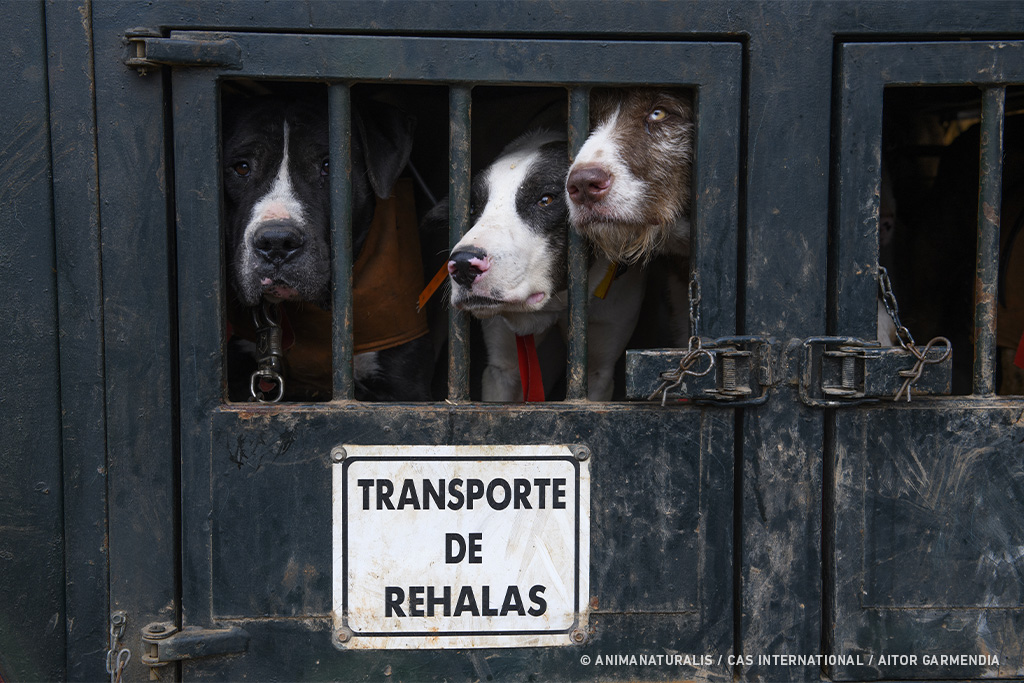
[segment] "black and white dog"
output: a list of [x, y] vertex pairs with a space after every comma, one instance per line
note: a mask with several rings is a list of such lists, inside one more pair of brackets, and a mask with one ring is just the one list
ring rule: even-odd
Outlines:
[[[450, 253], [451, 304], [482, 319], [488, 356], [483, 378], [484, 401], [519, 401], [523, 399], [515, 336], [543, 334], [557, 325], [565, 332], [567, 272], [566, 253], [568, 218], [564, 189], [568, 160], [564, 135], [544, 131], [528, 133], [511, 144], [472, 182], [472, 227]], [[590, 400], [609, 400], [612, 394], [614, 365], [628, 342], [639, 315], [645, 280], [639, 268], [630, 269], [615, 282], [606, 299], [591, 299], [588, 320], [588, 391]], [[608, 270], [608, 261], [597, 256], [589, 269], [594, 283]]]
[[591, 132], [569, 170], [565, 189], [572, 227], [596, 245], [607, 258], [618, 263], [645, 264], [658, 257], [661, 265], [668, 267], [666, 287], [675, 343], [680, 344], [686, 339], [688, 289], [685, 276], [689, 267], [690, 231], [691, 175], [695, 129], [692, 95], [686, 90], [655, 88], [602, 89], [591, 91]]
[[[325, 368], [306, 368], [306, 377], [286, 384], [285, 400], [323, 400], [330, 397], [331, 386], [329, 305], [331, 300], [330, 213], [327, 100], [301, 101], [260, 97], [226, 104], [222, 155], [225, 204], [225, 240], [228, 275], [240, 307], [257, 307], [263, 298], [293, 306], [302, 315], [319, 316], [327, 322], [295, 325], [296, 342], [313, 348], [309, 358], [327, 359]], [[392, 107], [374, 102], [362, 102], [353, 107], [352, 146], [352, 235], [354, 256], [361, 254], [379, 198], [388, 198], [412, 151], [413, 118]], [[397, 347], [355, 355], [356, 397], [362, 400], [428, 400], [432, 348], [428, 337], [422, 337]], [[229, 392], [236, 401], [244, 393], [235, 386]], [[299, 340], [300, 328], [313, 337]]]

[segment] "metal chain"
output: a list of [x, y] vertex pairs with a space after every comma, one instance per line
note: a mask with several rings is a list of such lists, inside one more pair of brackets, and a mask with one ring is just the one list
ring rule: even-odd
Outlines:
[[701, 299], [700, 287], [696, 272], [693, 272], [689, 284], [689, 308], [690, 330], [691, 337], [695, 337], [699, 336], [698, 328], [699, 320], [699, 306]]
[[[698, 377], [707, 375], [715, 366], [715, 360], [713, 354], [702, 348], [700, 338], [695, 335], [690, 337], [687, 351], [680, 360], [678, 368], [660, 373], [659, 378], [663, 383], [648, 397], [649, 401], [654, 400], [660, 392], [662, 394], [661, 405], [665, 406], [668, 392], [681, 386], [686, 376]], [[708, 360], [707, 367], [699, 371], [692, 369], [702, 357]]]
[[131, 653], [128, 648], [119, 646], [120, 641], [124, 634], [126, 627], [126, 614], [122, 611], [116, 611], [111, 616], [110, 636], [109, 647], [106, 657], [106, 670], [110, 677], [111, 683], [120, 683], [124, 669], [131, 659]]
[[[284, 380], [282, 375], [283, 339], [283, 331], [280, 324], [281, 316], [279, 306], [264, 299], [261, 306], [253, 309], [253, 318], [257, 331], [257, 349], [259, 354], [257, 370], [252, 373], [250, 381], [250, 393], [253, 399], [260, 402], [279, 402], [284, 395]], [[264, 389], [265, 382], [273, 385], [268, 389]]]
[[[879, 278], [880, 296], [885, 307], [896, 327], [897, 337], [900, 346], [909, 351], [916, 359], [915, 365], [907, 370], [899, 371], [899, 376], [904, 378], [904, 382], [894, 396], [894, 401], [898, 401], [905, 393], [907, 402], [911, 401], [911, 389], [923, 373], [925, 365], [941, 363], [948, 358], [952, 350], [951, 343], [946, 337], [938, 336], [930, 340], [922, 350], [918, 348], [910, 332], [900, 321], [898, 303], [893, 293], [891, 283], [886, 268], [879, 266]], [[945, 345], [945, 352], [939, 358], [928, 358], [927, 354], [933, 347], [940, 344]]]
[[[666, 404], [668, 391], [680, 387], [686, 376], [698, 377], [707, 375], [715, 366], [715, 359], [713, 354], [703, 348], [698, 334], [699, 314], [699, 304], [701, 299], [700, 288], [696, 273], [692, 273], [689, 285], [689, 314], [691, 335], [689, 339], [687, 352], [681, 358], [677, 368], [658, 374], [662, 384], [648, 397], [649, 401], [654, 400], [660, 392], [662, 407]], [[693, 368], [701, 358], [707, 358], [708, 366], [702, 370], [694, 370]]]
[[896, 328], [897, 336], [901, 346], [905, 348], [915, 345], [914, 339], [909, 331], [902, 323], [899, 317], [899, 309], [898, 304], [892, 289], [891, 282], [885, 267], [879, 265], [879, 279], [880, 295], [883, 303], [886, 309], [893, 321]]

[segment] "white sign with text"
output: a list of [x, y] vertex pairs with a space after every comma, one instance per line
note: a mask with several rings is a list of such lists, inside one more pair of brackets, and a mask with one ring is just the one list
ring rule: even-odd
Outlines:
[[334, 638], [337, 645], [345, 649], [511, 647], [569, 645], [583, 637], [587, 621], [590, 521], [589, 450], [568, 446], [343, 446], [333, 465]]

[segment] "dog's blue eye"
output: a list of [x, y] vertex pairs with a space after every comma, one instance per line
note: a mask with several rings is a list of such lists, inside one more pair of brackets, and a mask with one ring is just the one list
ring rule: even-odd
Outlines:
[[322, 163], [320, 172], [321, 176], [329, 176], [329, 159], [324, 159]]
[[236, 163], [232, 168], [237, 175], [241, 177], [245, 177], [249, 175], [250, 171], [250, 167], [248, 163], [244, 161]]
[[554, 200], [554, 196], [550, 194], [545, 194], [538, 200], [537, 204], [540, 206], [545, 207], [551, 204]]

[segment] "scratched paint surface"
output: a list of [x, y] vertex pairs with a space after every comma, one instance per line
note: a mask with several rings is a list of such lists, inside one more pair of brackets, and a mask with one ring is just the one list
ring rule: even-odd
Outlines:
[[[939, 677], [1018, 676], [1024, 673], [1024, 573], [1024, 460], [1024, 426], [1019, 408], [941, 409], [936, 402], [909, 409], [878, 409], [846, 412], [837, 420], [836, 487], [836, 641], [839, 651], [859, 651], [870, 654], [914, 653], [920, 657], [913, 671]], [[922, 657], [929, 655], [996, 655], [999, 663], [971, 660], [969, 665], [926, 665]], [[873, 678], [907, 675], [899, 666], [875, 666], [850, 671], [838, 677]]]

